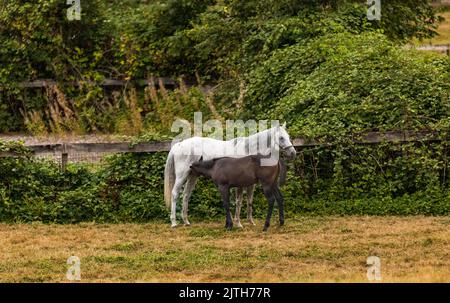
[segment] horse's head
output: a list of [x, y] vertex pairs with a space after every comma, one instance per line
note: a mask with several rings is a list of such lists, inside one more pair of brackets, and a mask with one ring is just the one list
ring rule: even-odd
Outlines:
[[276, 129], [275, 136], [275, 141], [283, 152], [285, 152], [288, 157], [292, 159], [296, 157], [296, 151], [292, 143], [289, 135], [286, 130], [286, 124], [285, 122], [282, 126], [278, 125]]

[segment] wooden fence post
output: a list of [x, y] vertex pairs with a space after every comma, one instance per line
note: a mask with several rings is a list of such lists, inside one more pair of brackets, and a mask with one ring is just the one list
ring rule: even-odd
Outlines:
[[68, 155], [65, 142], [64, 144], [63, 142], [62, 146], [61, 159], [61, 172], [65, 172], [66, 171], [66, 167], [68, 162]]

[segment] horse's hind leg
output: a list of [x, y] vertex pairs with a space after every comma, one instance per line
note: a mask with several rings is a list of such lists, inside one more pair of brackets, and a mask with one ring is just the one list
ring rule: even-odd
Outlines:
[[229, 192], [230, 190], [228, 186], [220, 186], [220, 188], [219, 188], [221, 193], [223, 204], [226, 214], [226, 223], [225, 227], [227, 230], [231, 230], [233, 226], [233, 223], [230, 210], [229, 199]]
[[186, 179], [188, 174], [187, 173], [183, 173], [176, 177], [175, 183], [173, 188], [172, 190], [171, 211], [170, 220], [171, 218], [171, 224], [172, 228], [177, 226], [176, 213], [176, 203], [180, 193], [182, 189], [182, 187]]
[[188, 220], [188, 206], [190, 197], [195, 186], [197, 180], [197, 176], [191, 174], [187, 177], [187, 181], [184, 188], [183, 195], [182, 217], [185, 225], [190, 225], [190, 223]]
[[176, 202], [177, 200], [182, 187], [182, 183], [176, 181], [172, 190], [171, 212], [170, 218], [171, 220], [171, 227], [175, 227], [177, 226], [176, 213]]
[[251, 185], [253, 186], [249, 186], [246, 188], [247, 198], [247, 219], [250, 224], [255, 225], [253, 218], [253, 201], [255, 186], [257, 185]]
[[236, 188], [236, 203], [235, 216], [234, 220], [237, 227], [242, 228], [244, 228], [243, 227], [240, 221], [240, 214], [242, 205], [243, 195], [243, 188]]

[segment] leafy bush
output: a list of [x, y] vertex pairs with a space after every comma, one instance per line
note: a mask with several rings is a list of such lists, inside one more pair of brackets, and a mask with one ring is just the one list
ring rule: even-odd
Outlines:
[[[259, 68], [250, 75], [250, 86], [246, 101], [246, 107], [260, 113], [258, 118], [273, 118], [284, 119], [290, 123], [290, 131], [296, 135], [304, 135], [316, 137], [325, 136], [336, 139], [351, 134], [369, 131], [428, 129], [444, 130], [449, 127], [450, 97], [450, 85], [447, 78], [450, 62], [447, 58], [438, 55], [434, 56], [398, 48], [380, 34], [366, 34], [356, 35], [344, 33], [320, 37], [305, 45], [296, 45], [277, 52]], [[272, 108], [271, 114], [267, 114], [267, 108]]]
[[[302, 149], [295, 166], [296, 189], [287, 193], [303, 193], [307, 199], [298, 204], [298, 208], [313, 212], [385, 214], [439, 213], [447, 211], [450, 205], [446, 200], [448, 189], [448, 153], [446, 135], [449, 129], [450, 97], [450, 85], [448, 81], [450, 62], [446, 57], [421, 53], [400, 48], [378, 33], [366, 33], [360, 34], [341, 33], [322, 36], [304, 44], [299, 44], [274, 52], [270, 58], [249, 74], [249, 88], [245, 103], [246, 110], [261, 119], [273, 118], [287, 121], [290, 135], [312, 137], [326, 144], [310, 149]], [[373, 131], [395, 131], [434, 131], [436, 135], [441, 134], [442, 142], [422, 142], [399, 144], [358, 145], [353, 140], [359, 138], [358, 134]]]
[[[329, 144], [301, 150], [290, 168], [288, 183], [284, 189], [287, 211], [296, 214], [411, 214], [442, 215], [450, 213], [448, 172], [449, 166], [446, 134], [450, 125], [450, 62], [448, 58], [401, 48], [399, 43], [414, 38], [432, 37], [436, 18], [427, 1], [393, 0], [383, 4], [383, 17], [381, 21], [368, 22], [365, 7], [360, 1], [328, 0], [258, 0], [198, 1], [182, 0], [137, 2], [131, 1], [114, 1], [114, 6], [107, 8], [103, 1], [83, 2], [82, 22], [68, 23], [63, 13], [66, 8], [61, 1], [0, 1], [0, 42], [3, 46], [0, 50], [0, 84], [5, 88], [0, 94], [0, 131], [27, 129], [31, 132], [128, 132], [149, 139], [167, 138], [168, 127], [175, 117], [191, 119], [193, 111], [201, 110], [209, 118], [243, 117], [285, 119], [291, 134], [317, 138]], [[83, 221], [118, 222], [142, 222], [158, 218], [168, 218], [162, 198], [165, 153], [115, 155], [99, 171], [91, 171], [81, 165], [70, 165], [65, 173], [60, 172], [56, 164], [29, 157], [22, 145], [0, 142], [0, 152], [18, 152], [22, 157], [0, 158], [0, 221], [35, 221], [68, 223]], [[182, 85], [173, 92], [149, 88], [144, 92], [128, 89], [121, 93], [106, 91], [90, 81], [100, 81], [107, 77], [128, 79], [153, 75], [182, 75], [194, 76], [216, 83], [215, 98], [197, 88], [188, 89]], [[443, 140], [402, 144], [357, 145], [353, 141], [359, 133], [386, 130], [431, 130]], [[210, 181], [201, 180], [195, 190], [190, 206], [190, 214], [204, 219], [223, 215], [219, 194]], [[78, 81], [79, 87], [59, 85], [36, 91], [19, 90], [18, 82], [38, 78], [54, 78], [59, 81]], [[264, 215], [266, 203], [259, 189], [256, 194], [256, 215]]]
[[[439, 143], [428, 147], [418, 148], [415, 154], [401, 154], [406, 148], [402, 146], [392, 147], [386, 154], [386, 146], [356, 149], [352, 150], [358, 157], [338, 157], [337, 150], [324, 148], [303, 152], [290, 166], [287, 183], [282, 189], [288, 214], [319, 215], [449, 215], [450, 211], [448, 180], [442, 173], [448, 166], [447, 158], [439, 155], [434, 148], [439, 149]], [[15, 222], [28, 222], [37, 221], [63, 223], [74, 223], [84, 221], [109, 222], [145, 222], [157, 219], [169, 219], [163, 200], [163, 175], [166, 153], [126, 154], [112, 156], [100, 170], [90, 171], [79, 164], [71, 164], [63, 174], [55, 163], [31, 158], [1, 158], [0, 167], [0, 221]], [[196, 220], [221, 219], [224, 214], [219, 193], [210, 180], [201, 179], [195, 188], [188, 211]], [[256, 217], [263, 217], [267, 209], [267, 202], [258, 186], [254, 204]], [[391, 154], [392, 150], [398, 152], [394, 158]]]
[[[367, 21], [367, 6], [359, 0], [322, 0], [318, 1], [300, 0], [232, 0], [222, 1], [204, 0], [128, 1], [116, 0], [108, 2], [96, 0], [82, 2], [82, 19], [73, 23], [67, 20], [66, 11], [68, 7], [64, 1], [56, 0], [0, 0], [0, 63], [0, 84], [3, 88], [0, 94], [0, 131], [28, 131], [34, 133], [57, 132], [116, 132], [124, 129], [123, 125], [135, 111], [125, 109], [115, 101], [125, 99], [126, 92], [116, 99], [97, 84], [106, 78], [129, 79], [148, 78], [153, 75], [199, 77], [227, 89], [219, 95], [227, 97], [220, 102], [219, 112], [229, 110], [228, 99], [238, 94], [244, 75], [272, 56], [273, 52], [295, 45], [302, 45], [320, 36], [344, 32], [356, 34], [369, 31], [380, 31], [391, 41], [401, 42], [413, 38], [432, 37], [438, 19], [426, 0], [392, 0], [383, 4], [383, 17], [381, 21]], [[30, 81], [36, 79], [56, 79], [58, 92], [53, 89], [23, 89], [18, 86], [21, 81]], [[138, 95], [139, 104], [145, 98], [142, 93]], [[79, 87], [72, 87], [75, 81]]]

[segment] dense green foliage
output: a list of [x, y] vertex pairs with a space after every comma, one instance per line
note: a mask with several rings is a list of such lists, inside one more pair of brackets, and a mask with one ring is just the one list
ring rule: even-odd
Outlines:
[[[339, 155], [340, 150], [323, 148], [317, 151], [304, 151], [290, 167], [287, 183], [283, 188], [288, 214], [317, 215], [410, 215], [414, 214], [433, 215], [450, 215], [450, 199], [445, 172], [448, 167], [447, 157], [438, 156], [441, 146], [433, 144], [429, 146], [416, 146], [414, 154], [401, 153], [409, 149], [404, 146], [397, 146], [386, 152], [385, 146], [351, 150], [354, 154]], [[163, 173], [166, 153], [130, 154], [113, 156], [97, 171], [89, 170], [79, 164], [70, 164], [66, 172], [61, 172], [55, 163], [29, 157], [7, 158], [0, 160], [0, 185], [0, 221], [29, 222], [36, 221], [66, 223], [85, 221], [108, 222], [144, 222], [155, 219], [169, 219], [163, 200]], [[202, 179], [195, 189], [189, 208], [192, 217], [205, 219], [222, 218], [223, 214], [219, 193], [210, 181]], [[255, 216], [263, 216], [267, 208], [267, 204], [259, 188], [255, 197]], [[11, 150], [11, 146], [3, 144], [2, 150]], [[21, 153], [20, 145], [13, 150]], [[398, 155], [394, 156], [390, 153], [396, 151]]]
[[366, 4], [356, 0], [284, 0], [280, 1], [268, 0], [261, 1], [235, 0], [220, 1], [208, 0], [124, 1], [105, 1], [94, 0], [82, 2], [82, 19], [75, 22], [66, 19], [67, 6], [64, 1], [53, 0], [19, 1], [1, 0], [0, 17], [0, 40], [3, 46], [0, 52], [1, 71], [0, 83], [11, 86], [18, 80], [28, 80], [38, 78], [53, 78], [59, 80], [78, 79], [97, 79], [103, 76], [121, 76], [144, 77], [149, 73], [178, 76], [183, 73], [191, 75], [197, 71], [206, 76], [217, 69], [221, 62], [226, 63], [236, 60], [241, 64], [274, 50], [324, 33], [347, 30], [353, 32], [381, 29], [393, 40], [403, 40], [415, 37], [422, 38], [431, 36], [437, 19], [426, 0], [394, 0], [384, 3], [382, 21], [370, 22], [366, 19]]
[[[224, 0], [110, 1], [82, 1], [82, 20], [69, 22], [66, 18], [64, 1], [0, 1], [0, 86], [0, 132], [28, 130], [32, 133], [65, 132], [88, 133], [98, 132], [140, 134], [140, 140], [152, 140], [171, 137], [170, 126], [175, 117], [191, 120], [195, 111], [202, 111], [205, 120], [212, 117], [223, 120], [227, 118], [278, 119], [287, 121], [290, 135], [313, 137], [329, 144], [300, 150], [298, 158], [290, 165], [288, 182], [284, 189], [287, 211], [292, 214], [401, 214], [450, 215], [448, 134], [450, 123], [450, 61], [448, 57], [409, 50], [402, 44], [412, 38], [432, 37], [437, 18], [426, 0], [393, 0], [383, 2], [381, 21], [367, 21], [365, 1], [341, 0]], [[28, 157], [0, 158], [0, 221], [76, 222], [90, 220], [111, 222], [126, 221], [144, 222], [154, 218], [168, 218], [163, 201], [163, 169], [166, 153], [115, 155], [96, 171], [72, 163], [63, 174], [54, 163]], [[196, 77], [204, 84], [214, 84], [214, 90], [206, 93], [197, 87], [186, 88], [181, 81], [178, 90], [170, 91], [150, 86], [143, 91], [136, 82], [130, 82], [124, 90], [105, 90], [97, 84], [105, 78], [131, 80], [153, 76]], [[444, 140], [399, 144], [357, 145], [353, 140], [366, 131], [431, 131]], [[223, 215], [218, 193], [209, 181], [203, 180], [196, 188], [190, 206], [190, 213], [196, 217], [211, 218]], [[18, 82], [53, 77], [59, 84], [43, 89], [21, 89]], [[0, 152], [25, 152], [22, 146], [0, 142]], [[266, 207], [262, 194], [257, 191], [256, 214], [262, 215]], [[66, 81], [78, 83], [75, 87]]]
[[246, 108], [254, 114], [256, 108], [260, 118], [271, 118], [289, 121], [291, 134], [338, 139], [364, 131], [414, 130], [432, 129], [441, 130], [450, 127], [450, 62], [447, 57], [428, 55], [399, 48], [387, 40], [382, 34], [336, 34], [323, 36], [305, 45], [297, 45], [280, 50], [249, 75], [249, 89], [246, 99]]
[[[146, 108], [145, 93], [139, 91], [136, 109], [130, 108], [125, 100], [127, 92], [118, 88], [114, 94], [97, 86], [104, 78], [112, 78], [128, 80], [147, 78], [151, 76], [192, 77], [198, 76], [201, 80], [218, 84], [215, 100], [221, 107], [238, 98], [240, 86], [258, 65], [272, 57], [274, 53], [287, 47], [302, 45], [320, 36], [345, 32], [356, 34], [375, 31], [382, 32], [391, 41], [402, 42], [412, 38], [432, 37], [438, 19], [426, 0], [393, 0], [383, 3], [383, 18], [379, 21], [367, 21], [367, 9], [365, 1], [351, 0], [223, 0], [176, 0], [82, 1], [82, 15], [80, 21], [69, 21], [66, 16], [68, 5], [59, 0], [0, 0], [0, 85], [4, 88], [0, 95], [0, 132], [28, 130], [33, 133], [66, 132], [90, 133], [95, 131], [122, 132], [123, 117], [139, 114], [145, 119]], [[40, 89], [19, 89], [19, 82], [38, 79], [56, 79], [59, 86]], [[143, 123], [143, 129], [155, 130], [157, 123]], [[192, 111], [186, 110], [181, 114], [192, 116]], [[130, 83], [127, 88], [133, 87], [137, 83]], [[233, 109], [228, 115], [235, 116]], [[73, 86], [74, 81], [81, 86]]]

